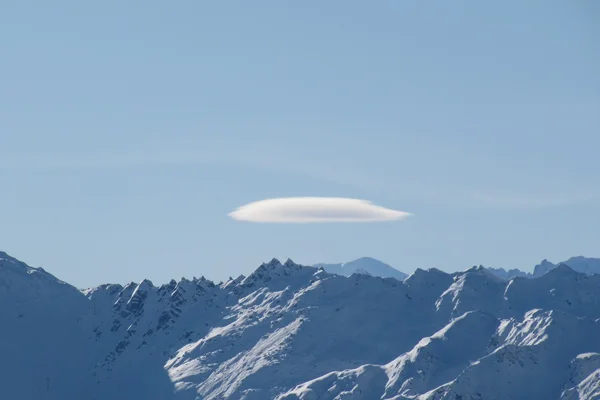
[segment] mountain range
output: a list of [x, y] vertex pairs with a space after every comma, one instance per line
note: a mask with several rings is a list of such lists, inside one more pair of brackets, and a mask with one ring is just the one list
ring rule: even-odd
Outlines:
[[512, 269], [506, 270], [502, 268], [489, 268], [490, 271], [496, 275], [506, 280], [509, 280], [516, 277], [520, 277], [535, 278], [540, 276], [557, 267], [558, 265], [563, 264], [567, 265], [574, 270], [589, 275], [600, 274], [600, 258], [588, 258], [581, 256], [576, 256], [557, 264], [555, 264], [545, 259], [539, 264], [534, 267], [533, 273], [524, 272], [518, 269]]
[[[525, 272], [518, 269], [508, 269], [486, 267], [489, 271], [500, 278], [508, 281], [516, 277], [534, 278], [539, 277], [561, 264], [567, 265], [576, 271], [589, 275], [600, 274], [600, 258], [588, 258], [581, 256], [577, 256], [557, 264], [555, 264], [545, 259], [539, 264], [534, 267], [533, 273]], [[321, 263], [312, 265], [313, 267], [322, 268], [327, 272], [338, 275], [346, 276], [350, 276], [355, 273], [364, 274], [380, 277], [392, 277], [402, 281], [409, 275], [385, 263], [370, 257], [363, 257], [346, 263], [330, 264]]]
[[348, 277], [329, 273], [326, 269], [299, 265], [288, 259], [284, 264], [275, 259], [258, 267], [253, 273], [216, 284], [204, 278], [183, 279], [158, 286], [147, 280], [126, 285], [108, 284], [80, 291], [40, 268], [35, 268], [0, 252], [0, 396], [7, 399], [66, 400], [84, 399], [147, 400], [214, 400], [218, 399], [281, 400], [417, 399], [422, 400], [499, 399], [599, 399], [600, 391], [600, 276], [575, 271], [573, 266], [561, 262], [538, 276], [504, 279], [479, 266], [451, 274], [435, 269], [417, 270], [404, 280], [363, 274], [364, 266]]

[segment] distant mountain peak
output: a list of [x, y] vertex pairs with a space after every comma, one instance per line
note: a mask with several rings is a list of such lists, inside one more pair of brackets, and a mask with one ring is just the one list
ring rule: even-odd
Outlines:
[[375, 263], [386, 264], [381, 261], [372, 257], [366, 256], [362, 257], [360, 257], [356, 259], [349, 262], [345, 262], [341, 264], [343, 265], [353, 263]]
[[503, 280], [495, 274], [487, 268], [486, 268], [481, 265], [477, 266], [474, 266], [463, 271], [455, 274], [455, 280], [462, 277], [466, 277], [475, 275], [478, 276], [485, 277], [494, 281], [498, 281]]
[[300, 265], [298, 264], [296, 264], [292, 259], [288, 258], [283, 265], [285, 267], [295, 267]]
[[533, 278], [537, 278], [546, 274], [550, 271], [556, 268], [561, 264], [565, 264], [574, 271], [589, 275], [600, 274], [600, 258], [590, 258], [582, 256], [576, 256], [568, 259], [557, 264], [553, 263], [547, 259], [543, 259], [540, 263], [535, 266], [533, 273], [527, 273], [517, 269], [506, 270], [502, 268], [488, 268], [489, 271], [501, 278], [508, 281], [516, 277]]
[[280, 261], [276, 258], [274, 258], [272, 259], [268, 263], [264, 263], [260, 266], [263, 267], [263, 266], [266, 267], [270, 268], [277, 267], [281, 267], [282, 265]]
[[582, 274], [576, 271], [564, 262], [562, 262], [547, 272], [545, 275], [550, 276], [556, 276], [560, 277], [569, 276], [578, 276], [582, 275]]
[[[147, 279], [144, 279], [138, 284], [138, 288], [147, 289], [145, 288], [150, 288], [154, 287], [154, 285], [151, 280]], [[188, 281], [184, 278], [182, 278], [182, 281]]]
[[313, 265], [313, 267], [319, 268], [323, 268], [326, 272], [338, 275], [347, 276], [357, 273], [367, 273], [372, 276], [376, 277], [391, 278], [402, 280], [406, 279], [408, 275], [379, 260], [371, 257], [362, 257], [352, 261], [334, 264], [328, 264], [322, 263]]
[[481, 265], [478, 266], [476, 265], [473, 266], [463, 271], [463, 273], [472, 272], [478, 273], [476, 272], [484, 273], [488, 270]]

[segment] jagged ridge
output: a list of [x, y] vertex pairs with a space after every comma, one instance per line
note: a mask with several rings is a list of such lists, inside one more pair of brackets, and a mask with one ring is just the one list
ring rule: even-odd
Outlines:
[[[347, 277], [332, 275], [321, 269], [276, 260], [263, 264], [251, 274], [216, 284], [203, 278], [184, 279], [157, 286], [146, 280], [125, 285], [104, 285], [81, 292], [39, 269], [33, 269], [3, 254], [0, 263], [0, 282], [10, 282], [10, 291], [4, 288], [3, 329], [0, 333], [0, 351], [6, 361], [0, 372], [3, 398], [69, 399], [267, 399], [282, 398], [380, 399], [512, 398], [592, 398], [598, 390], [598, 366], [594, 354], [600, 353], [597, 343], [600, 294], [600, 277], [581, 274], [562, 264], [536, 279], [517, 278], [507, 282], [478, 266], [452, 275], [436, 269], [418, 270], [403, 281], [360, 274]], [[23, 287], [23, 294], [12, 295], [17, 287]]]

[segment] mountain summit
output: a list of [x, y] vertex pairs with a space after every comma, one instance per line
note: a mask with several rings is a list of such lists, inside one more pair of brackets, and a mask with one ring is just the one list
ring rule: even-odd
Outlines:
[[323, 263], [312, 265], [317, 268], [323, 268], [326, 272], [338, 275], [346, 276], [350, 276], [355, 273], [364, 274], [368, 274], [372, 276], [388, 278], [395, 278], [399, 280], [404, 280], [408, 275], [394, 268], [389, 265], [371, 257], [363, 257], [349, 262], [334, 264], [329, 264]]

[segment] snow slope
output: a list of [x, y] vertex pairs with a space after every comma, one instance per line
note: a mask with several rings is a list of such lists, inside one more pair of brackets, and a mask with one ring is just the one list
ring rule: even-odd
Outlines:
[[349, 262], [336, 264], [324, 264], [324, 263], [312, 265], [316, 268], [323, 268], [326, 272], [344, 276], [350, 276], [355, 273], [367, 274], [369, 275], [386, 278], [388, 277], [395, 278], [399, 280], [404, 280], [408, 275], [380, 261], [370, 257], [363, 257]]
[[561, 400], [591, 400], [600, 398], [600, 353], [583, 353], [574, 358], [571, 362], [570, 367], [570, 377], [568, 383], [568, 387], [561, 395]]
[[499, 324], [497, 319], [485, 313], [476, 311], [466, 313], [458, 318], [451, 320], [449, 324], [434, 334], [419, 341], [412, 349], [385, 365], [367, 365], [351, 370], [330, 373], [324, 376], [302, 384], [280, 396], [280, 400], [304, 399], [342, 399], [352, 395], [356, 398], [376, 399], [402, 396], [406, 398], [426, 392], [446, 383], [468, 366], [470, 362], [485, 354], [489, 339]]
[[600, 276], [578, 273], [566, 265], [555, 266], [537, 279], [518, 277], [507, 282], [481, 266], [451, 274], [436, 269], [418, 270], [402, 281], [355, 272], [348, 277], [275, 259], [258, 267], [253, 273], [217, 285], [203, 278], [183, 279], [158, 286], [147, 280], [126, 285], [108, 284], [80, 291], [42, 270], [30, 267], [0, 252], [0, 313], [3, 323], [0, 335], [0, 398], [45, 400], [110, 399], [120, 400], [315, 399], [347, 400], [352, 399], [599, 399], [600, 392]]

